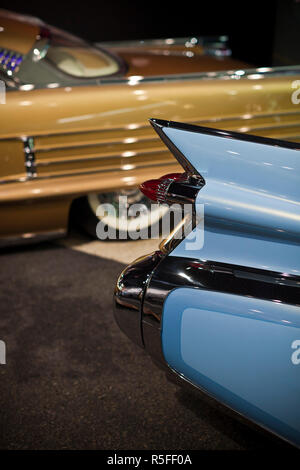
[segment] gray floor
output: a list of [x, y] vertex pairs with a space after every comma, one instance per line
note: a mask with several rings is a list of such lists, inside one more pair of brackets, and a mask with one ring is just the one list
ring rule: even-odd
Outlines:
[[[154, 366], [148, 356], [125, 337], [114, 323], [112, 312], [112, 290], [117, 276], [124, 265], [116, 260], [101, 257], [101, 248], [96, 256], [78, 250], [79, 246], [90, 243], [81, 239], [78, 243], [42, 244], [34, 247], [13, 249], [1, 252], [0, 283], [0, 338], [7, 343], [7, 364], [0, 367], [0, 449], [149, 449], [153, 450], [228, 449], [232, 450], [290, 448], [276, 438], [233, 418], [227, 410], [205, 396], [182, 390], [166, 380], [164, 373]], [[131, 256], [135, 254], [132, 243], [127, 249]]]

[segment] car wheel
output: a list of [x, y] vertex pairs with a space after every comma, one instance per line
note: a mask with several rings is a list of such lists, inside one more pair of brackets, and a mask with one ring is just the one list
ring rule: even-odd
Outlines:
[[[168, 207], [151, 203], [148, 198], [144, 196], [138, 188], [127, 189], [116, 192], [104, 193], [92, 193], [75, 201], [72, 211], [72, 216], [83, 229], [93, 237], [103, 240], [112, 240], [117, 239], [126, 240], [142, 238], [148, 238], [158, 236], [161, 232], [162, 219], [168, 213]], [[140, 234], [143, 234], [141, 238]]]

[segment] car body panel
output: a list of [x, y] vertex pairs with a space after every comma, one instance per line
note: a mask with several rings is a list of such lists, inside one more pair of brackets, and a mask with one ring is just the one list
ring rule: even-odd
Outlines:
[[23, 19], [20, 21], [15, 17], [6, 12], [6, 13], [2, 15], [1, 22], [1, 27], [3, 28], [0, 32], [0, 43], [1, 47], [18, 52], [22, 54], [27, 54], [31, 50], [34, 45], [36, 41], [36, 37], [38, 36], [40, 28], [38, 24], [28, 21], [24, 21]]
[[13, 245], [24, 244], [50, 239], [63, 237], [66, 234], [68, 227], [67, 221], [72, 201], [69, 197], [63, 198], [58, 198], [54, 195], [51, 199], [39, 200], [34, 201], [25, 199], [20, 202], [17, 202], [0, 205], [0, 214], [1, 224], [1, 230], [0, 247]]
[[[202, 249], [198, 250], [195, 246], [197, 246], [197, 240], [203, 239], [203, 233], [197, 234], [200, 229], [195, 228], [188, 241], [186, 240], [189, 256], [193, 257], [197, 256], [204, 260], [218, 260], [219, 262], [233, 264], [237, 266], [245, 265], [252, 268], [285, 273], [289, 274], [300, 275], [299, 258], [300, 260], [300, 249], [299, 244], [294, 241], [283, 241], [279, 239], [272, 239], [255, 234], [250, 233], [248, 237], [243, 233], [226, 229], [221, 229], [219, 226], [215, 227], [210, 227], [206, 224], [204, 235], [204, 244]], [[185, 244], [176, 246], [171, 256], [181, 257], [185, 257], [187, 252]]]
[[286, 304], [211, 291], [187, 288], [177, 288], [169, 294], [164, 304], [162, 323], [162, 342], [164, 355], [168, 364], [180, 374], [208, 393], [249, 418], [296, 444], [300, 446], [300, 410], [298, 405], [300, 390], [299, 376], [300, 372], [300, 327], [299, 307]]
[[138, 76], [149, 77], [153, 76], [179, 74], [183, 71], [186, 74], [191, 73], [215, 71], [244, 69], [247, 65], [243, 62], [229, 57], [231, 52], [222, 41], [222, 37], [209, 41], [209, 38], [182, 38], [161, 40], [135, 41], [130, 42], [126, 41], [113, 43], [99, 43], [100, 46], [113, 52], [123, 59], [127, 65], [127, 76]]
[[[203, 248], [191, 243], [191, 239], [198, 240], [203, 239], [203, 227], [197, 226], [192, 234], [174, 249], [170, 256], [185, 256], [188, 250], [191, 257], [199, 257], [204, 260], [217, 260], [221, 262], [299, 275], [300, 245], [300, 190], [299, 179], [300, 169], [299, 150], [268, 144], [273, 141], [238, 140], [229, 132], [217, 131], [214, 135], [171, 127], [164, 129], [164, 133], [199, 172], [205, 181], [205, 185], [197, 195], [196, 210], [204, 212], [205, 222]], [[280, 257], [276, 256], [280, 250]]]

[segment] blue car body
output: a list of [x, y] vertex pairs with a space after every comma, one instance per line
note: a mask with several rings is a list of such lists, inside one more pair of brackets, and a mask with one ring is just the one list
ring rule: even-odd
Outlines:
[[183, 380], [187, 381], [248, 418], [292, 443], [300, 447], [300, 170], [300, 157], [298, 144], [157, 120], [152, 120], [153, 126], [190, 176], [201, 178], [201, 183], [195, 192], [194, 208], [198, 222], [188, 236], [179, 242], [169, 243], [159, 251], [138, 260], [123, 271], [117, 283], [115, 294], [115, 317], [125, 333], [149, 352], [151, 356]]

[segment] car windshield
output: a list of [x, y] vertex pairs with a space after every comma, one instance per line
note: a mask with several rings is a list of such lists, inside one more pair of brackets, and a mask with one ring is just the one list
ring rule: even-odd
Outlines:
[[59, 86], [85, 84], [87, 79], [94, 83], [103, 77], [111, 76], [122, 72], [123, 68], [119, 59], [105, 49], [94, 46], [71, 34], [51, 26], [41, 26], [36, 41], [29, 51], [30, 52], [11, 50], [0, 46], [0, 74], [5, 80], [8, 86], [21, 86], [46, 87], [53, 83]]
[[45, 58], [57, 67], [61, 71], [74, 77], [85, 78], [89, 78], [100, 77], [117, 73], [119, 69], [119, 65], [115, 59], [106, 52], [91, 46], [82, 40], [70, 34], [61, 31], [55, 28], [50, 28], [49, 33], [50, 37], [46, 46], [46, 51]]

